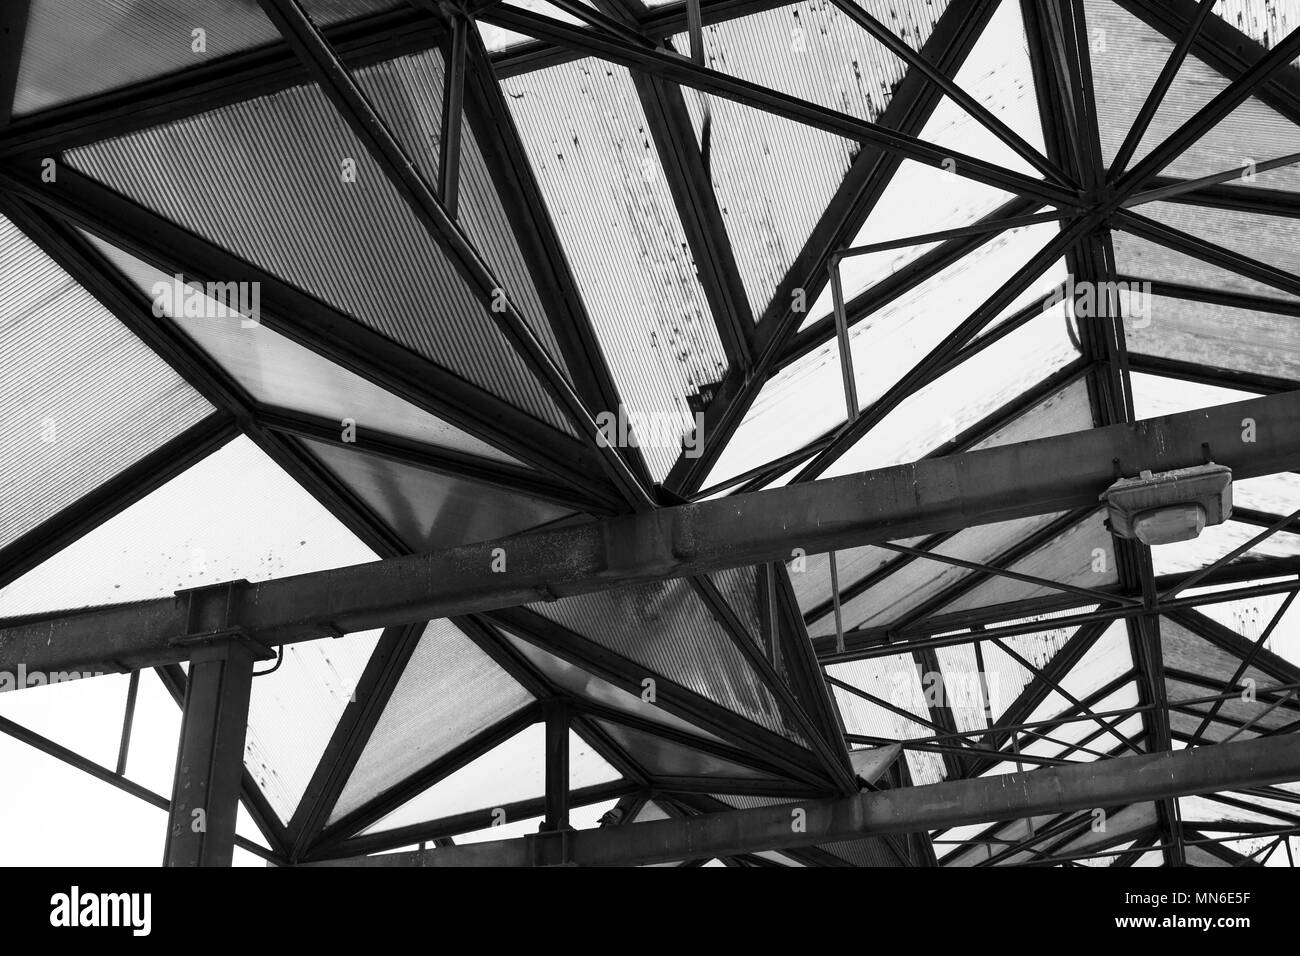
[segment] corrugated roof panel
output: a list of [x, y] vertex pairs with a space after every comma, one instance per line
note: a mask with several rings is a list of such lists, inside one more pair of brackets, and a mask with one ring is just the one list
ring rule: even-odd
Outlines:
[[[1041, 155], [1045, 155], [1042, 125], [1039, 114], [1034, 78], [1020, 4], [1012, 2], [1001, 2], [954, 78], [954, 82]], [[924, 138], [935, 144], [1012, 170], [1035, 179], [1043, 179], [1040, 173], [981, 123], [960, 121], [946, 122], [950, 109], [945, 98], [926, 128]]]
[[[215, 4], [207, 0], [93, 0], [32, 0], [14, 104], [15, 116], [200, 65], [214, 59], [279, 41], [279, 34], [255, 3], [226, 2]], [[305, 0], [304, 6], [319, 25], [327, 25], [398, 5], [398, 0]]]
[[[992, 641], [984, 641], [981, 648], [985, 669], [981, 676], [973, 642], [935, 649], [942, 671], [942, 682], [939, 686], [959, 728], [963, 730], [976, 730], [997, 724], [1036, 676], [1023, 664]], [[1043, 618], [1044, 629], [1038, 632], [1001, 638], [1005, 644], [1040, 670], [1051, 661], [1077, 632], [1077, 628], [1050, 628], [1051, 618]], [[1111, 677], [1128, 670], [1127, 633], [1122, 623], [1090, 648], [1084, 659], [1106, 662], [1119, 661], [1121, 665]], [[1085, 697], [1096, 688], [1090, 685], [1085, 691], [1067, 687], [1076, 697]], [[1034, 738], [1028, 738], [1021, 746], [1031, 743]], [[1081, 661], [1072, 671], [1085, 666]], [[1065, 736], [1053, 729], [1053, 736]], [[990, 714], [985, 716], [984, 707], [989, 708]]]
[[[900, 166], [851, 245], [895, 240], [970, 224], [1013, 198], [1009, 193], [938, 168], [908, 160]], [[1041, 153], [1045, 151], [1022, 21], [1016, 3], [1001, 4], [952, 79], [958, 86]], [[1041, 174], [948, 96], [942, 96], [922, 129], [920, 139], [1038, 178]], [[847, 259], [841, 265], [846, 302], [937, 245], [924, 244]], [[803, 327], [832, 312], [832, 296], [828, 285], [810, 310]], [[878, 16], [888, 26], [892, 20]]]
[[[1212, 741], [1232, 732], [1239, 724], [1250, 722], [1254, 732], [1274, 730], [1295, 722], [1299, 715], [1283, 706], [1270, 710], [1274, 698], [1245, 700], [1239, 695], [1224, 700], [1216, 712], [1216, 718], [1206, 729], [1204, 737]], [[1166, 679], [1167, 698], [1172, 701], [1201, 699], [1214, 696], [1215, 692], [1200, 685], [1171, 679]], [[1193, 732], [1204, 717], [1209, 715], [1214, 703], [1185, 705], [1199, 716], [1185, 715], [1193, 724], [1187, 732]], [[1253, 732], [1245, 731], [1235, 739], [1249, 739]], [[1258, 687], [1265, 688], [1278, 682], [1271, 681]], [[1219, 726], [1220, 720], [1229, 727]], [[1226, 680], [1230, 673], [1221, 679]]]
[[1130, 375], [1132, 387], [1132, 396], [1137, 419], [1157, 417], [1248, 400], [1259, 396], [1257, 392], [1231, 388], [1207, 383], [1173, 378], [1163, 375], [1134, 372]]
[[[1097, 512], [1053, 538], [1050, 542], [1010, 566], [1009, 570], [1057, 582], [1091, 588], [1101, 588], [1115, 583], [1118, 579], [1112, 537], [1104, 526], [1105, 514]], [[939, 613], [950, 613], [1062, 593], [1047, 587], [994, 576], [945, 607]]]
[[843, 841], [818, 845], [819, 848], [835, 855], [858, 867], [897, 867], [910, 865], [901, 861], [892, 851], [889, 844], [884, 839], [863, 839], [859, 840]]
[[630, 76], [624, 68], [586, 59], [501, 80], [506, 98], [623, 402], [631, 411], [663, 415], [665, 435], [640, 445], [654, 478], [663, 479], [681, 454], [681, 438], [689, 435], [695, 424], [688, 400], [721, 379], [728, 363], [698, 277]]
[[[1193, 206], [1179, 203], [1151, 202], [1136, 208], [1142, 215], [1175, 229], [1249, 257], [1256, 261], [1290, 274], [1295, 264], [1295, 250], [1300, 244], [1300, 221], [1289, 217], [1260, 215], [1233, 210]], [[1268, 285], [1264, 294], [1276, 296], [1280, 290]]]
[[[841, 609], [844, 628], [887, 626], [944, 590], [975, 572], [929, 559], [916, 558], [861, 594], [843, 603]], [[935, 553], [984, 564], [1056, 519], [1060, 515], [1040, 515], [1034, 517], [983, 525], [962, 530], [932, 549]], [[834, 614], [827, 614], [808, 625], [810, 636], [819, 637], [835, 635]]]
[[[1060, 681], [1061, 688], [1079, 700], [1087, 698], [1134, 669], [1131, 643], [1128, 638], [1128, 626], [1125, 620], [1116, 620], [1111, 623], [1088, 651]], [[1126, 684], [1109, 694], [1102, 703], [1118, 706], [1128, 706], [1132, 695], [1132, 703], [1136, 703], [1136, 685]], [[1060, 714], [1073, 705], [1055, 691], [1048, 700], [1055, 698], [1055, 709], [1050, 704], [1037, 709], [1031, 719]], [[1055, 612], [1037, 617], [1047, 623], [1053, 618], [1065, 617], [1080, 611], [1086, 612], [1095, 609], [1096, 605], [1086, 605], [1078, 609]], [[1098, 705], [1095, 710], [1107, 709]]]
[[732, 779], [761, 781], [774, 779], [773, 775], [759, 771], [714, 755], [625, 725], [598, 718], [595, 722], [637, 765], [652, 776], [668, 776], [699, 777], [718, 776]]
[[[1121, 620], [1110, 624], [1078, 662], [1058, 681], [1061, 688], [1077, 700], [1087, 698], [1134, 669], [1126, 623]], [[1027, 623], [1040, 624], [1043, 629], [1034, 633], [1004, 640], [1025, 658], [1040, 667], [1048, 663], [1078, 630], [1074, 628], [1051, 627], [1054, 619], [1095, 609], [1096, 605], [1085, 606], [1017, 619], [996, 621], [997, 626]], [[1004, 702], [1011, 704], [1027, 685], [1028, 670], [989, 642], [985, 642], [986, 664], [990, 647], [998, 656], [991, 659], [1012, 666], [1003, 673], [1013, 682], [999, 695]], [[1032, 723], [1076, 712], [1075, 704], [1059, 692], [1052, 689], [1034, 708], [1028, 719]], [[1136, 706], [1138, 702], [1134, 685], [1125, 683], [1093, 706], [1096, 711]], [[1049, 734], [1068, 743], [1076, 742], [1099, 728], [1092, 720], [1055, 726]], [[1031, 737], [1019, 742], [1026, 751], [1033, 745]], [[1121, 745], [1118, 739], [1098, 737], [1114, 746]], [[995, 721], [1006, 717], [1005, 708], [994, 714]], [[1060, 748], [1044, 751], [1055, 757]]]
[[[858, 143], [725, 99], [683, 88], [683, 93], [744, 283], [752, 315], [757, 321], [771, 305], [772, 296], [822, 216], [861, 148]], [[908, 67], [826, 0], [806, 1], [707, 26], [703, 33], [706, 66], [868, 120], [877, 121]], [[872, 13], [905, 25], [913, 35], [927, 36], [942, 9], [923, 3], [891, 4], [871, 3]], [[690, 48], [687, 34], [672, 37], [673, 48], [686, 53]], [[709, 116], [709, 141], [703, 137], [705, 116]]]
[[[733, 611], [745, 634], [764, 658], [771, 659], [771, 653], [763, 637], [766, 626], [763, 609], [766, 605], [766, 598], [760, 603], [760, 588], [766, 596], [767, 589], [766, 576], [762, 566], [744, 566], [712, 573], [706, 575]], [[789, 655], [779, 651], [772, 666], [778, 678], [798, 697], [789, 667]], [[783, 616], [778, 615], [776, 640], [779, 648], [783, 639], [803, 640], [802, 636], [786, 635], [787, 627]]]
[[237, 52], [274, 42], [280, 35], [255, 4], [214, 4], [200, 0], [173, 0], [163, 3], [128, 0], [102, 0], [89, 4], [81, 0], [35, 0], [31, 3], [14, 104], [16, 116], [190, 67]]
[[[1295, 300], [1299, 297], [1266, 283], [1258, 281], [1125, 232], [1112, 232], [1112, 238], [1118, 272], [1136, 279], [1184, 284], [1196, 287], [1268, 297]], [[1187, 207], [1193, 216], [1212, 211], [1204, 207]], [[1150, 207], [1158, 204], [1147, 204], [1134, 208], [1137, 213], [1148, 215]], [[1189, 303], [1188, 308], [1198, 307]]]
[[[895, 173], [850, 246], [858, 246], [960, 227], [982, 218], [1013, 198], [1010, 193], [925, 164], [906, 159]], [[1014, 4], [1002, 4], [958, 70], [954, 82], [1029, 143], [1044, 151], [1023, 29]], [[947, 96], [941, 98], [919, 134], [921, 140], [954, 149], [1039, 178], [1039, 173], [993, 135], [986, 127]], [[840, 266], [846, 301], [878, 282], [938, 245], [924, 244], [846, 259]], [[802, 325], [806, 326], [832, 312], [832, 298], [827, 285], [809, 312]], [[876, 16], [893, 27], [893, 21]]]
[[[1202, 729], [1202, 717], [1189, 714], [1182, 711], [1174, 710], [1169, 715], [1171, 734], [1190, 737], [1200, 731], [1200, 741], [1214, 743], [1221, 742], [1230, 735], [1236, 740], [1248, 740], [1258, 736], [1255, 730], [1246, 730], [1238, 733], [1239, 725], [1216, 718]], [[1190, 689], [1179, 682], [1166, 681], [1166, 693], [1169, 700], [1186, 699], [1198, 699], [1211, 695], [1202, 688]]]
[[1146, 298], [1147, 307], [1142, 314], [1125, 314], [1125, 339], [1129, 353], [1163, 357], [1213, 367], [1237, 370], [1270, 376], [1300, 380], [1300, 338], [1297, 334], [1298, 317], [1260, 311], [1240, 309], [1218, 304], [1193, 302], [1153, 295]]
[[0, 216], [0, 410], [6, 426], [0, 432], [0, 472], [6, 492], [6, 505], [0, 512], [0, 547], [12, 542], [212, 413], [215, 409], [14, 226]]
[[530, 609], [772, 731], [802, 742], [802, 736], [789, 725], [777, 702], [686, 581], [675, 579], [532, 605]]
[[[1241, 663], [1241, 659], [1207, 640], [1167, 616], [1160, 616], [1161, 641], [1166, 668], [1181, 672], [1203, 676], [1224, 683], [1234, 674]], [[1279, 681], [1253, 664], [1245, 670], [1241, 678], [1255, 680], [1257, 688], [1265, 688], [1276, 685]], [[1211, 691], [1183, 697], [1185, 698], [1212, 696]]]
[[973, 445], [971, 451], [1027, 441], [1085, 430], [1093, 427], [1092, 414], [1085, 380], [1079, 379], [1064, 387], [985, 439]]
[[[561, 412], [511, 348], [488, 313], [486, 305], [473, 294], [317, 86], [297, 87], [68, 152], [69, 163], [132, 199], [334, 305], [379, 332], [555, 426], [569, 428]], [[355, 160], [355, 182], [345, 180], [345, 160]]]
[[[1268, 49], [1272, 48], [1300, 25], [1300, 4], [1293, 0], [1218, 0], [1214, 6], [1213, 13], [1238, 30]], [[1300, 58], [1291, 62], [1300, 66]]]
[[[909, 653], [829, 665], [826, 669], [829, 675], [909, 713], [927, 720], [931, 719], [916, 663]], [[833, 695], [843, 720], [846, 732], [896, 741], [931, 736], [934, 732], [931, 727], [833, 685]], [[947, 775], [941, 754], [906, 748], [905, 754], [914, 785], [940, 782]]]
[[[173, 313], [184, 310], [169, 308], [163, 313], [259, 402], [282, 408], [297, 410], [343, 422], [350, 419], [362, 432], [369, 428], [497, 461], [521, 464], [503, 452], [270, 329], [267, 325], [250, 321], [236, 314], [223, 315], [214, 301], [211, 316], [202, 318]], [[143, 261], [89, 234], [84, 234], [119, 270], [149, 295], [158, 282], [170, 283], [173, 279]]]
[[[787, 562], [791, 583], [801, 610], [806, 613], [830, 599], [830, 561], [827, 553], [798, 556]], [[898, 559], [897, 553], [874, 547], [867, 546], [836, 552], [836, 571], [841, 590], [847, 589], [892, 560]], [[897, 543], [908, 546], [916, 546], [924, 537], [902, 539]]]
[[[1244, 795], [1243, 802], [1253, 805], [1256, 809], [1226, 804], [1207, 795], [1185, 796], [1178, 798], [1180, 815], [1187, 823], [1187, 827], [1195, 829], [1201, 823], [1216, 823], [1229, 832], [1252, 829], [1248, 826], [1239, 828], [1221, 825], [1236, 823], [1272, 828], [1288, 829], [1294, 818], [1294, 805], [1284, 801], [1273, 801], [1255, 794]], [[1239, 848], [1240, 844], [1234, 842], [1226, 845], [1227, 849]], [[1276, 833], [1269, 833], [1265, 839], [1276, 839]], [[1281, 815], [1270, 813], [1269, 809], [1281, 811]], [[1217, 861], [1215, 865], [1229, 865], [1222, 861]]]
[[584, 669], [561, 658], [534, 644], [506, 631], [505, 636], [510, 643], [555, 685], [574, 696], [648, 720], [660, 723], [671, 728], [717, 742], [719, 738], [657, 705], [644, 701], [641, 697], [592, 674]]
[[532, 696], [453, 624], [444, 619], [428, 623], [330, 815], [331, 823], [409, 777], [465, 741], [531, 703]]
[[510, 738], [427, 789], [363, 831], [367, 833], [381, 832], [478, 809], [487, 809], [508, 803], [542, 796], [545, 791], [544, 729], [540, 724], [532, 724]]
[[[984, 655], [986, 670], [980, 674], [973, 644], [968, 643], [934, 649], [940, 668], [939, 676], [926, 675], [926, 682], [932, 698], [945, 703], [957, 728], [964, 731], [981, 730], [989, 726], [989, 714], [996, 715], [1002, 712], [1009, 702], [1003, 678], [1018, 679], [1023, 668], [1003, 653], [1000, 660]], [[1007, 666], [1003, 669], [996, 666], [1004, 662]]]
[[[740, 17], [703, 26], [705, 66], [852, 115], [874, 121], [881, 115], [909, 66], [827, 0], [800, 0]], [[950, 0], [856, 0], [857, 4], [888, 27], [914, 50], [921, 49], [948, 6]], [[681, 32], [671, 38], [674, 50], [690, 55], [689, 34]]]
[[[1137, 836], [1157, 825], [1158, 819], [1154, 803], [1138, 803], [1129, 805], [1106, 816], [1104, 829], [1095, 829], [1088, 825], [1078, 837], [1067, 841], [1045, 838], [1034, 847], [1041, 853], [1043, 848], [1050, 846], [1052, 855], [1066, 856], [1088, 852], [1089, 848], [1098, 852], [1113, 852], [1132, 846], [1131, 842], [1115, 842], [1117, 837], [1122, 840], [1124, 836]], [[1039, 854], [1026, 849], [1018, 853], [1008, 855], [997, 862], [998, 866], [1016, 866], [1040, 858]], [[1118, 857], [1099, 857], [1078, 862], [1088, 866], [1103, 867], [1114, 865]], [[951, 865], [969, 865], [980, 860], [980, 854], [972, 853], [961, 861], [954, 860]], [[1030, 835], [1025, 833], [1011, 839], [1016, 844]], [[1052, 821], [1050, 817], [1035, 826], [1041, 829]], [[1192, 847], [1187, 850], [1189, 858], [1197, 847]], [[1089, 816], [1081, 815], [1079, 821], [1090, 820]], [[993, 847], [995, 852], [1001, 847]]]
[[[1092, 61], [1102, 146], [1106, 161], [1111, 163], [1174, 46], [1170, 40], [1109, 0], [1086, 0], [1086, 13], [1091, 33], [1100, 40], [1092, 45]], [[1300, 151], [1300, 128], [1253, 96], [1249, 98], [1187, 149], [1161, 175], [1193, 179]], [[1229, 85], [1229, 80], [1195, 57], [1188, 55], [1167, 92], [1129, 166], [1138, 162]], [[1287, 167], [1232, 181], [1234, 185], [1300, 189], [1300, 169]], [[1244, 24], [1253, 20], [1244, 8], [1257, 6], [1252, 0], [1234, 3], [1233, 18]]]
[[760, 566], [745, 566], [711, 573], [707, 575], [735, 613], [749, 636], [761, 645], [763, 624], [760, 618], [758, 591], [760, 587], [765, 587], [765, 577]]
[[[1220, 524], [1205, 528], [1195, 540], [1153, 548], [1153, 563], [1156, 574], [1187, 573], [1211, 564], [1252, 540], [1266, 529], [1232, 519]], [[1300, 535], [1278, 530], [1227, 564], [1231, 566], [1258, 562], [1266, 558], [1294, 558], [1300, 555]]]
[[[531, 275], [468, 119], [462, 115], [458, 221], [512, 302], [561, 368], [566, 367]], [[391, 60], [355, 71], [355, 78], [429, 184], [438, 182], [445, 62], [439, 50], [429, 50]]]
[[304, 439], [306, 448], [392, 528], [412, 550], [433, 550], [515, 534], [574, 514], [570, 509], [544, 500], [365, 453], [359, 449]]
[[[1286, 598], [1286, 594], [1274, 594], [1199, 606], [1198, 612], [1234, 631], [1253, 643], [1259, 640]], [[1300, 607], [1292, 604], [1263, 645], [1263, 649], [1292, 664], [1300, 665]], [[1242, 486], [1259, 480], [1253, 479], [1242, 482], [1234, 482], [1234, 505], [1252, 507], [1257, 505], [1243, 501]], [[1293, 484], [1300, 481], [1300, 476], [1288, 475]], [[1288, 514], [1294, 507], [1279, 513]]]

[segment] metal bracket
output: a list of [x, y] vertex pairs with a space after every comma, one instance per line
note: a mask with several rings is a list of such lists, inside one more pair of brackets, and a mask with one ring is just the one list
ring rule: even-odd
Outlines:
[[169, 641], [170, 645], [180, 647], [206, 647], [225, 641], [235, 641], [245, 645], [256, 661], [276, 658], [275, 651], [258, 641], [237, 621], [235, 612], [240, 594], [252, 586], [245, 578], [211, 585], [177, 590], [174, 595], [185, 603], [185, 632]]
[[576, 832], [571, 828], [552, 831], [541, 831], [537, 833], [524, 835], [528, 848], [528, 855], [531, 865], [535, 867], [568, 866], [575, 866], [571, 859], [570, 834]]

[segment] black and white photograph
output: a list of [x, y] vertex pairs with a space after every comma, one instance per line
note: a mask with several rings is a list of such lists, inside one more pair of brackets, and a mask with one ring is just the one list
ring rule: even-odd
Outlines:
[[[944, 924], [1014, 923], [1026, 892], [1088, 901], [1058, 925], [1141, 939], [1143, 928], [1197, 931], [1226, 946], [1287, 915], [1283, 895], [1300, 851], [1300, 102], [1300, 0], [0, 0], [0, 861], [34, 901], [12, 910], [38, 931], [103, 930], [102, 939], [194, 933], [180, 903], [192, 889], [231, 894], [421, 893], [471, 878], [409, 869], [811, 868], [946, 869], [817, 885], [816, 908], [871, 885], [872, 913]], [[561, 891], [589, 904], [624, 887], [603, 875]], [[259, 873], [152, 876], [162, 869], [234, 868]], [[529, 894], [581, 873], [521, 879]], [[788, 888], [812, 877], [752, 876]]]

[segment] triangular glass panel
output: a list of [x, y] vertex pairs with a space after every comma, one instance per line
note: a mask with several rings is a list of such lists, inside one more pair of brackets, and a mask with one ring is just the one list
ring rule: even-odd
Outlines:
[[718, 624], [686, 581], [676, 579], [531, 605], [532, 610], [648, 670], [647, 676], [659, 675], [777, 734], [802, 742], [802, 736], [724, 628]]
[[1125, 340], [1129, 353], [1188, 362], [1211, 369], [1226, 369], [1300, 381], [1300, 344], [1295, 335], [1296, 324], [1300, 319], [1294, 315], [1151, 295], [1147, 297], [1146, 308], [1139, 311], [1125, 310]]
[[630, 412], [654, 414], [674, 438], [640, 444], [652, 475], [660, 481], [674, 465], [694, 424], [693, 411], [702, 409], [729, 365], [702, 287], [631, 76], [624, 68], [588, 58], [502, 79], [502, 88], [547, 206], [556, 213], [554, 223], [620, 397]]
[[[897, 627], [901, 622], [920, 618], [936, 612], [954, 597], [954, 590], [973, 584], [975, 571], [949, 563], [918, 557], [899, 564], [893, 572], [873, 583], [869, 588], [842, 601], [841, 611], [844, 629]], [[1048, 514], [976, 526], [959, 531], [929, 548], [934, 553], [980, 564], [998, 561], [1000, 556], [1014, 552], [1036, 533], [1051, 526], [1062, 515]], [[834, 615], [826, 615], [808, 624], [811, 637], [827, 637], [835, 634]]]
[[304, 446], [334, 475], [402, 537], [403, 542], [413, 550], [429, 550], [502, 537], [570, 517], [575, 513], [572, 508], [514, 491], [416, 466], [358, 450], [355, 446], [302, 439]]
[[[1104, 526], [1104, 514], [1097, 512], [1057, 535], [1041, 547], [1010, 565], [1007, 570], [1078, 587], [1105, 588], [1118, 580], [1113, 544], [1110, 533]], [[939, 613], [946, 614], [1020, 601], [1043, 596], [1059, 596], [1065, 592], [1043, 586], [994, 575], [945, 607]]]
[[569, 430], [562, 412], [505, 339], [483, 302], [468, 286], [318, 86], [305, 84], [68, 151], [67, 163], [145, 207], [321, 299], [384, 336], [558, 428]]
[[[510, 804], [542, 797], [545, 791], [544, 726], [534, 723], [496, 747], [433, 785], [362, 832], [377, 833], [484, 809], [507, 824], [512, 823], [503, 809]], [[585, 786], [618, 779], [618, 773], [572, 732], [569, 740], [571, 780], [580, 778]], [[500, 815], [489, 812], [501, 808]]]
[[[1006, 231], [906, 293], [864, 315], [850, 327], [849, 332], [859, 406], [864, 408], [881, 396], [986, 301], [1052, 238], [1058, 227], [1053, 222]], [[833, 339], [780, 369], [764, 386], [710, 474], [705, 486], [716, 484], [795, 451], [836, 428], [846, 419], [838, 343]], [[1063, 277], [1052, 265], [988, 323], [995, 324], [1058, 286]]]
[[209, 415], [214, 408], [6, 218], [0, 217], [0, 260], [5, 280], [0, 288], [0, 412], [7, 424], [0, 435], [0, 461], [4, 461], [6, 504], [0, 511], [0, 548], [48, 520]]
[[919, 460], [954, 441], [959, 436], [1018, 400], [1081, 356], [1074, 324], [1062, 301], [968, 357], [944, 375], [910, 395], [859, 440], [857, 444], [824, 471], [825, 478]]
[[772, 775], [747, 766], [651, 733], [622, 724], [602, 719], [594, 721], [635, 763], [652, 777], [723, 777], [729, 780], [771, 781]]
[[91, 531], [0, 591], [0, 617], [62, 608], [170, 596], [175, 590], [242, 578], [254, 581], [371, 561], [376, 555], [246, 438], [241, 436]]
[[426, 627], [333, 809], [330, 822], [356, 809], [531, 702], [533, 696], [451, 622], [437, 619]]
[[[935, 733], [921, 680], [921, 674], [911, 654], [898, 654], [830, 665], [825, 669], [828, 675], [869, 695], [874, 701], [834, 684], [831, 688], [847, 733], [859, 739], [855, 742], [880, 744], [929, 736]], [[910, 748], [904, 751], [913, 782], [918, 785], [941, 782], [947, 775], [941, 754]], [[879, 701], [887, 702], [890, 706], [883, 706]]]
[[[362, 430], [369, 428], [496, 461], [520, 464], [510, 456], [282, 335], [261, 322], [235, 314], [222, 315], [215, 301], [202, 318], [189, 316], [176, 307], [174, 294], [154, 298], [161, 312], [259, 402], [270, 406], [300, 411], [337, 422], [351, 420]], [[136, 257], [89, 234], [84, 234], [116, 268], [148, 295], [172, 286], [175, 279]]]
[[[1103, 153], [1110, 164], [1174, 47], [1170, 39], [1114, 3], [1090, 0], [1086, 11], [1093, 40], [1091, 58], [1099, 113]], [[1300, 152], [1300, 128], [1255, 97], [1249, 97], [1197, 140], [1159, 174], [1167, 177], [1194, 179]], [[1183, 61], [1128, 166], [1134, 166], [1230, 85], [1230, 80], [1192, 54]], [[1293, 166], [1234, 178], [1230, 184], [1294, 190], [1300, 187], [1300, 167]]]
[[[904, 160], [849, 246], [862, 247], [968, 226], [994, 213], [998, 208], [1014, 198], [1009, 193], [912, 160]], [[938, 241], [849, 256], [841, 260], [840, 271], [843, 293], [846, 304], [873, 286], [940, 246]], [[833, 313], [833, 296], [828, 284], [811, 308], [800, 330]], [[918, 205], [917, 196], [925, 196], [925, 202]]]
[[[1271, 285], [1126, 232], [1118, 231], [1111, 234], [1118, 272], [1133, 281], [1161, 281], [1217, 291], [1240, 293], [1267, 298], [1296, 300], [1297, 296]], [[1202, 207], [1189, 208], [1193, 216], [1210, 211]], [[1145, 205], [1135, 211], [1145, 214], [1150, 211]], [[1187, 232], [1188, 224], [1185, 220], [1180, 228]], [[1193, 224], [1190, 231], [1197, 232]]]
[[718, 737], [635, 694], [594, 675], [582, 668], [508, 632], [505, 639], [552, 683], [581, 702], [589, 702], [661, 724], [675, 730], [695, 735], [714, 742], [720, 742]]
[[[1041, 155], [1046, 155], [1027, 40], [1019, 3], [1001, 2], [953, 80], [959, 86]], [[921, 137], [934, 143], [1037, 179], [1043, 178], [1039, 172], [983, 125], [945, 100]]]

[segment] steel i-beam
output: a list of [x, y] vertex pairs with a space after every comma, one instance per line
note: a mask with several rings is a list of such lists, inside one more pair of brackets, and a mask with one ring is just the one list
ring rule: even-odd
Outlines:
[[210, 641], [192, 652], [183, 708], [183, 715], [164, 853], [165, 867], [230, 866], [233, 860], [237, 811], [244, 767], [243, 758], [254, 661], [268, 656], [265, 650], [237, 637]]
[[[789, 558], [794, 547], [814, 554], [1093, 505], [1118, 473], [1158, 472], [1201, 464], [1210, 458], [1231, 468], [1237, 480], [1300, 467], [1300, 392], [1287, 392], [1237, 403], [884, 468], [873, 471], [452, 548], [249, 584], [229, 584], [229, 622], [270, 646], [536, 602]], [[189, 659], [186, 603], [175, 597], [0, 621], [0, 673], [18, 668], [67, 671], [130, 669]], [[499, 549], [509, 555], [508, 572], [488, 573]]]
[[444, 848], [320, 862], [314, 865], [371, 866], [454, 866], [635, 865], [774, 850], [1036, 816], [1300, 780], [1300, 750], [1289, 738], [1269, 737], [1243, 742], [1129, 757], [915, 787], [893, 789], [618, 827], [570, 832], [562, 843], [535, 836]]

